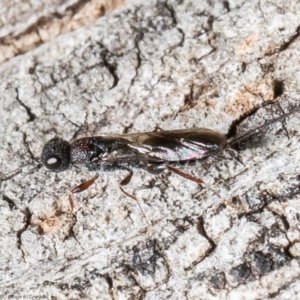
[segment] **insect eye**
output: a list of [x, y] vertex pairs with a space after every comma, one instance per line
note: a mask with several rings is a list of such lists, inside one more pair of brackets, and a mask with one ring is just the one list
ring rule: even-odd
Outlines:
[[54, 138], [47, 142], [43, 149], [41, 157], [41, 160], [45, 167], [51, 171], [56, 172], [60, 172], [65, 170], [69, 168], [70, 162], [70, 144], [66, 141], [62, 139], [58, 138]]
[[51, 156], [47, 159], [45, 163], [44, 163], [47, 168], [52, 171], [56, 171], [61, 166], [62, 162], [61, 158], [57, 156], [53, 155], [54, 156]]

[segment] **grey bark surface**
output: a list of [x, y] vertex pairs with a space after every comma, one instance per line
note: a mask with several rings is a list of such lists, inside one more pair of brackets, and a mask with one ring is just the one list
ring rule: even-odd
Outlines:
[[[274, 98], [286, 112], [299, 104], [300, 3], [295, 1], [168, 1], [131, 2], [90, 25], [58, 37], [52, 41], [0, 65], [0, 110], [1, 126], [0, 171], [2, 175], [0, 201], [0, 275], [1, 299], [271, 299], [299, 299], [300, 292], [299, 159], [299, 114], [295, 114], [282, 123], [272, 125], [259, 140], [238, 151], [227, 150], [215, 159], [180, 168], [188, 173], [200, 178], [206, 183], [202, 186], [173, 174], [152, 175], [136, 168], [132, 181], [125, 189], [136, 196], [147, 218], [145, 219], [136, 202], [121, 193], [117, 185], [128, 173], [122, 169], [103, 173], [89, 189], [75, 196], [75, 210], [70, 212], [69, 189], [95, 175], [83, 168], [74, 168], [61, 173], [52, 173], [35, 163], [27, 165], [17, 172], [10, 173], [26, 163], [39, 158], [44, 144], [55, 135], [69, 140], [84, 126], [86, 135], [150, 131], [157, 125], [165, 129], [204, 127], [226, 134], [232, 122], [254, 107]], [[279, 108], [275, 105], [260, 110], [249, 119], [249, 128], [257, 126], [272, 118]]]
[[93, 0], [89, 1], [81, 0], [49, 0], [37, 1], [33, 0], [13, 1], [4, 1], [0, 1], [0, 63], [12, 57], [26, 52], [37, 47], [37, 46], [52, 40], [57, 36], [74, 30], [84, 25], [88, 25], [94, 21], [100, 16], [106, 14], [124, 2], [123, 0]]

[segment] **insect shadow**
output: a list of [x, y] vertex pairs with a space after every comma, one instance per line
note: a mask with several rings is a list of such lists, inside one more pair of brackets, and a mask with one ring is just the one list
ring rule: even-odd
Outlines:
[[[238, 145], [250, 138], [258, 135], [259, 132], [277, 122], [283, 121], [288, 117], [300, 110], [299, 106], [286, 113], [282, 112], [282, 114], [253, 129], [251, 129], [240, 135], [237, 134], [237, 129], [244, 120], [252, 116], [263, 106], [269, 105], [275, 103], [268, 103], [250, 110], [232, 123], [227, 135], [205, 128], [197, 128], [174, 130], [165, 130], [159, 127], [150, 132], [145, 132], [116, 135], [85, 137], [69, 142], [58, 137], [53, 138], [46, 143], [42, 151], [41, 158], [42, 164], [49, 170], [56, 173], [64, 171], [76, 165], [84, 165], [89, 171], [100, 171], [104, 172], [119, 169], [127, 170], [128, 174], [124, 179], [120, 181], [119, 186], [123, 193], [137, 202], [144, 216], [147, 219], [136, 197], [128, 193], [124, 188], [130, 181], [133, 175], [132, 168], [142, 168], [153, 174], [159, 174], [165, 170], [168, 170], [178, 175], [202, 185], [203, 183], [202, 179], [193, 176], [182, 171], [176, 165], [183, 163], [191, 163], [200, 160], [204, 160], [209, 157], [218, 155], [227, 148], [238, 148]], [[97, 173], [94, 177], [71, 189], [69, 199], [72, 211], [74, 207], [73, 194], [81, 192], [85, 190], [94, 183], [99, 175]]]

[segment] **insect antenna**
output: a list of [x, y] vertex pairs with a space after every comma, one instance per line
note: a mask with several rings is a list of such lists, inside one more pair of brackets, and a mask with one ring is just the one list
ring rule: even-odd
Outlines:
[[289, 112], [282, 115], [258, 127], [251, 130], [240, 136], [228, 141], [228, 146], [231, 146], [243, 140], [244, 140], [258, 132], [264, 128], [270, 126], [275, 123], [279, 122], [286, 119], [288, 117], [299, 111], [300, 111], [300, 107], [297, 107], [295, 108]]
[[3, 173], [0, 177], [0, 182], [2, 182], [10, 179], [17, 175], [23, 171], [22, 169], [27, 166], [32, 165], [34, 166], [28, 171], [23, 175], [26, 176], [32, 172], [33, 170], [38, 169], [42, 167], [42, 163], [38, 160], [35, 161], [31, 161], [24, 164], [18, 168], [8, 173], [4, 174]]

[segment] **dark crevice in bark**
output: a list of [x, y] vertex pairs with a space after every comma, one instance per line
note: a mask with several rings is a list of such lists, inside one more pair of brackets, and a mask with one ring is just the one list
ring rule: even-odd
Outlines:
[[23, 260], [26, 261], [25, 256], [25, 254], [22, 248], [22, 241], [21, 237], [24, 231], [25, 232], [27, 230], [30, 225], [31, 221], [32, 214], [29, 209], [30, 208], [26, 207], [23, 212], [24, 214], [24, 221], [25, 223], [22, 229], [21, 229], [16, 232], [17, 244], [17, 248], [22, 251]]
[[114, 63], [109, 62], [108, 55], [109, 54], [108, 50], [105, 50], [105, 51], [100, 54], [102, 54], [101, 56], [103, 60], [103, 64], [108, 70], [113, 78], [113, 83], [110, 89], [112, 89], [117, 86], [118, 82], [119, 82], [119, 78], [116, 71], [117, 67]]
[[15, 89], [16, 93], [16, 99], [19, 104], [24, 108], [29, 118], [28, 122], [32, 122], [33, 121], [37, 118], [35, 114], [33, 113], [32, 113], [31, 109], [24, 104], [19, 97], [19, 92], [17, 88]]
[[282, 51], [286, 50], [300, 35], [300, 24], [296, 29], [296, 30], [295, 34], [291, 36], [289, 40], [282, 44], [279, 49], [279, 52]]
[[10, 210], [15, 210], [17, 207], [14, 201], [6, 195], [4, 194], [2, 197], [3, 200], [8, 203]]

